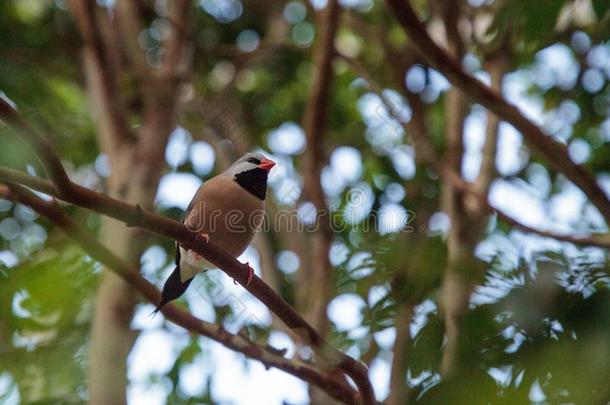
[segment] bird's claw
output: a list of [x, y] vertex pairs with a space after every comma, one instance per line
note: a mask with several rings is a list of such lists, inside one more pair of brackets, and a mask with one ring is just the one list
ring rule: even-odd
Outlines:
[[[254, 276], [254, 270], [249, 264], [249, 262], [247, 262], [242, 265], [246, 268], [246, 269], [248, 272], [247, 280], [246, 282], [246, 286], [248, 286], [251, 282]], [[235, 279], [233, 280], [234, 284], [238, 284], [236, 280]]]
[[[200, 236], [202, 239], [206, 244], [209, 243], [210, 238], [208, 234], [206, 233], [201, 233]], [[203, 259], [203, 257], [199, 254], [195, 252], [192, 252], [195, 259], [198, 261]]]
[[250, 284], [254, 276], [254, 270], [250, 265], [249, 267], [249, 263], [246, 263], [248, 274], [246, 285], [247, 287]]

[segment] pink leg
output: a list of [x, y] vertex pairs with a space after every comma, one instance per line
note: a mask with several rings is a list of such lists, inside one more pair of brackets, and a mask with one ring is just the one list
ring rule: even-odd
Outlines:
[[[247, 286], [250, 284], [254, 276], [254, 272], [253, 268], [249, 265], [249, 261], [242, 265], [245, 267], [248, 272], [247, 280], [246, 285]], [[234, 284], [238, 284], [236, 280], [235, 279], [233, 280]]]
[[[203, 240], [206, 244], [209, 243], [209, 239], [210, 239], [209, 235], [206, 233], [201, 233], [200, 235]], [[202, 260], [203, 257], [199, 254], [195, 252], [193, 252], [193, 254], [196, 260]]]

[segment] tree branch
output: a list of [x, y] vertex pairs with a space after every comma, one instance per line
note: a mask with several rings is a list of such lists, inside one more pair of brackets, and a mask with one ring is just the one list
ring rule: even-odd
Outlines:
[[[321, 335], [308, 323], [283, 299], [257, 276], [248, 283], [248, 273], [240, 262], [212, 241], [205, 243], [199, 234], [192, 232], [185, 226], [178, 222], [148, 211], [138, 205], [134, 206], [106, 195], [72, 183], [67, 177], [52, 146], [39, 134], [32, 130], [22, 136], [34, 146], [45, 166], [56, 170], [64, 175], [57, 178], [58, 182], [53, 186], [46, 186], [44, 190], [68, 188], [69, 192], [54, 195], [63, 200], [93, 210], [123, 222], [129, 226], [142, 228], [152, 233], [176, 240], [186, 248], [199, 254], [235, 280], [264, 304], [276, 315], [297, 335], [313, 348], [329, 365], [338, 367], [354, 379], [366, 404], [373, 403], [374, 399], [371, 401], [373, 391], [364, 365], [329, 345]], [[0, 119], [7, 121], [18, 135], [22, 135], [19, 130], [26, 125], [8, 103], [0, 99]], [[40, 179], [25, 185], [32, 186], [40, 183]]]
[[57, 196], [60, 194], [54, 184], [47, 180], [38, 177], [32, 176], [22, 171], [16, 170], [8, 167], [0, 166], [0, 180], [10, 183], [19, 184], [41, 193], [51, 196]]
[[547, 237], [585, 247], [592, 246], [608, 249], [610, 249], [610, 233], [594, 234], [580, 237], [543, 230], [524, 224], [516, 219], [505, 213], [504, 211], [488, 202], [486, 195], [481, 193], [477, 185], [466, 181], [456, 173], [444, 167], [440, 170], [442, 176], [450, 182], [455, 188], [468, 193], [475, 197], [478, 203], [483, 210], [491, 214], [496, 213], [499, 219], [525, 232], [537, 234], [544, 237]]
[[70, 194], [72, 190], [70, 179], [65, 171], [60, 159], [54, 151], [47, 138], [40, 136], [35, 129], [22, 119], [21, 115], [4, 99], [0, 97], [0, 119], [22, 137], [33, 150], [43, 165], [48, 176], [55, 185], [55, 191], [60, 195], [64, 196]]
[[409, 36], [414, 44], [428, 61], [433, 66], [446, 76], [451, 83], [465, 92], [474, 100], [488, 109], [520, 131], [528, 144], [539, 153], [546, 158], [554, 169], [564, 174], [585, 193], [591, 202], [596, 206], [607, 223], [610, 224], [610, 201], [593, 176], [582, 166], [572, 162], [564, 145], [555, 141], [521, 113], [517, 107], [509, 103], [497, 92], [493, 90], [472, 76], [464, 72], [458, 60], [451, 56], [431, 39], [424, 26], [407, 0], [385, 0], [393, 12], [397, 20]]
[[[317, 386], [336, 399], [349, 404], [355, 403], [355, 396], [353, 391], [345, 384], [329, 375], [324, 374], [311, 365], [297, 359], [288, 359], [284, 357], [283, 351], [267, 346], [257, 345], [241, 334], [234, 334], [230, 333], [220, 326], [197, 318], [173, 304], [168, 304], [162, 308], [163, 314], [172, 322], [194, 333], [208, 337], [235, 351], [242, 353], [248, 357], [262, 362], [267, 368], [275, 367]], [[30, 207], [45, 217], [61, 229], [71, 238], [82, 247], [87, 254], [113, 271], [133, 287], [146, 299], [153, 304], [159, 302], [161, 295], [158, 289], [146, 280], [139, 274], [138, 270], [114, 254], [104, 246], [87, 230], [71, 218], [53, 201], [45, 201], [20, 186], [12, 184], [8, 187], [0, 186], [0, 194], [3, 198], [15, 200]]]

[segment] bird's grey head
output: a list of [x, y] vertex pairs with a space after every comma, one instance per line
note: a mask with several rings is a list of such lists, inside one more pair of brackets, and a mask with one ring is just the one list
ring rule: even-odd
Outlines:
[[232, 177], [237, 174], [257, 168], [263, 160], [268, 160], [264, 155], [258, 152], [248, 152], [242, 156], [237, 160], [224, 172]]
[[245, 154], [236, 161], [223, 173], [231, 177], [242, 187], [260, 199], [265, 200], [268, 173], [275, 164], [274, 162], [258, 152], [250, 152]]

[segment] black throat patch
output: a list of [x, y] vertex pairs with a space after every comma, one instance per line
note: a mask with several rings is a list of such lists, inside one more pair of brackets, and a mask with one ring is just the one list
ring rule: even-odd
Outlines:
[[243, 188], [261, 200], [265, 200], [267, 185], [268, 171], [260, 168], [257, 168], [239, 173], [234, 176], [234, 180]]

